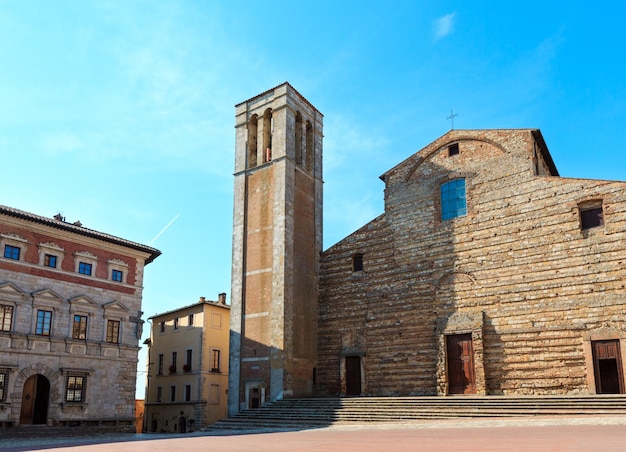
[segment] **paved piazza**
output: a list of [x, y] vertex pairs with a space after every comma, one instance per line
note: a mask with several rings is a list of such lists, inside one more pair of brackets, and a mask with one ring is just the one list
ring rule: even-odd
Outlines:
[[325, 428], [296, 431], [281, 431], [277, 430], [230, 432], [197, 432], [185, 435], [159, 434], [109, 435], [92, 438], [83, 437], [51, 439], [3, 439], [0, 429], [0, 451], [51, 450], [85, 451], [94, 452], [132, 451], [169, 452], [183, 450], [187, 452], [211, 450], [226, 451], [408, 451], [584, 451], [620, 452], [626, 450], [626, 416], [577, 418], [554, 417], [477, 420], [443, 420], [406, 424], [385, 424], [353, 426], [336, 426]]

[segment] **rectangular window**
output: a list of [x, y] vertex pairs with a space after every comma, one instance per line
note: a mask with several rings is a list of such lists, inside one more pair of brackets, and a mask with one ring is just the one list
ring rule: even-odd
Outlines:
[[175, 367], [176, 367], [177, 363], [177, 352], [172, 352], [172, 360], [171, 365]]
[[8, 372], [4, 371], [0, 371], [0, 403], [5, 402], [6, 400], [7, 391], [8, 385]]
[[156, 401], [158, 402], [162, 402], [162, 397], [163, 391], [161, 386], [159, 386], [158, 388], [157, 386], [157, 390]]
[[459, 144], [457, 143], [452, 143], [448, 148], [448, 155], [450, 156], [459, 155]]
[[580, 209], [580, 220], [582, 229], [589, 229], [597, 227], [600, 227], [604, 225], [604, 220], [603, 209], [601, 205], [599, 206], [590, 208]]
[[186, 353], [186, 361], [184, 367], [184, 371], [186, 372], [190, 372], [192, 369], [192, 350], [187, 350]]
[[119, 343], [119, 334], [120, 322], [115, 320], [107, 320], [106, 342], [111, 343], [115, 343], [115, 344]]
[[35, 332], [37, 335], [50, 336], [51, 328], [51, 322], [52, 312], [50, 311], [38, 310], [37, 315], [36, 331]]
[[161, 322], [159, 323], [160, 329], [160, 333], [164, 333], [165, 331], [165, 322]]
[[87, 275], [91, 275], [92, 273], [92, 264], [83, 262], [79, 262], [79, 273], [82, 274]]
[[211, 371], [214, 372], [220, 372], [220, 350], [212, 350], [211, 361]]
[[73, 330], [72, 335], [73, 339], [86, 340], [87, 322], [87, 316], [75, 315], [73, 322]]
[[158, 365], [157, 374], [159, 375], [163, 375], [163, 368], [164, 360], [164, 356], [163, 354], [159, 354], [158, 357]]
[[55, 268], [57, 267], [57, 256], [51, 255], [49, 254], [45, 254], [44, 259], [44, 266]]
[[112, 280], [118, 282], [122, 282], [123, 280], [123, 272], [119, 270], [112, 270]]
[[191, 385], [185, 385], [185, 401], [189, 402], [191, 399]]
[[0, 305], [0, 331], [11, 331], [12, 320], [13, 314], [13, 306]]
[[173, 326], [176, 331], [179, 327], [179, 318], [174, 318], [173, 325]]
[[460, 178], [450, 181], [441, 185], [440, 189], [441, 211], [441, 216], [442, 220], [447, 220], [466, 215], [467, 214], [466, 195], [466, 190], [465, 179]]
[[20, 253], [21, 249], [18, 247], [13, 246], [9, 245], [5, 245], [4, 253], [4, 257], [8, 259], [19, 260], [20, 258]]
[[352, 266], [353, 272], [358, 272], [363, 271], [363, 254], [355, 254], [352, 258]]
[[189, 326], [193, 326], [194, 322], [194, 314], [189, 314], [188, 319], [188, 324]]
[[170, 386], [170, 402], [175, 402], [176, 400], [176, 386]]
[[82, 376], [68, 376], [66, 382], [66, 393], [65, 402], [80, 402], [84, 401], [85, 389], [86, 377]]

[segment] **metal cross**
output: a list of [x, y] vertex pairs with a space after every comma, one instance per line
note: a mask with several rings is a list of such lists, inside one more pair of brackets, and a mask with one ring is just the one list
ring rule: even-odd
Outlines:
[[454, 130], [454, 118], [459, 115], [452, 112], [454, 111], [451, 109], [450, 117], [449, 115], [446, 119], [450, 119], [451, 121], [451, 130]]

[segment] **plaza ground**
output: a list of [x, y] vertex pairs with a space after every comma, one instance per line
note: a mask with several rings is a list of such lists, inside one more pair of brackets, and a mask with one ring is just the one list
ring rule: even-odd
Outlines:
[[281, 431], [277, 430], [196, 432], [184, 435], [148, 434], [126, 435], [107, 435], [94, 438], [83, 437], [67, 438], [30, 439], [26, 438], [4, 439], [0, 430], [0, 451], [46, 450], [99, 451], [188, 451], [214, 450], [227, 451], [299, 451], [441, 451], [596, 451], [609, 452], [626, 450], [626, 417], [622, 416], [607, 417], [537, 417], [533, 418], [444, 420], [415, 422], [408, 424], [344, 425], [296, 431]]

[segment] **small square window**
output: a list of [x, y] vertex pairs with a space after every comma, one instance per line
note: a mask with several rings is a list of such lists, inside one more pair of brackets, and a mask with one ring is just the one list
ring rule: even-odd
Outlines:
[[119, 270], [112, 270], [112, 280], [118, 282], [122, 282], [123, 280], [123, 272]]
[[8, 259], [17, 260], [21, 259], [20, 258], [20, 253], [21, 249], [18, 247], [13, 246], [9, 245], [5, 245], [4, 253], [4, 257]]
[[80, 402], [84, 401], [84, 394], [86, 379], [84, 376], [68, 376], [66, 383], [66, 402]]
[[92, 264], [83, 262], [79, 262], [79, 269], [78, 269], [80, 274], [89, 275], [93, 274], [92, 273]]
[[57, 256], [48, 254], [45, 254], [44, 259], [44, 266], [55, 268], [57, 267]]
[[459, 144], [457, 143], [452, 143], [448, 148], [448, 155], [451, 156], [459, 155]]
[[580, 216], [581, 230], [589, 229], [604, 226], [604, 218], [603, 209], [601, 205], [600, 206], [588, 208], [580, 209]]

